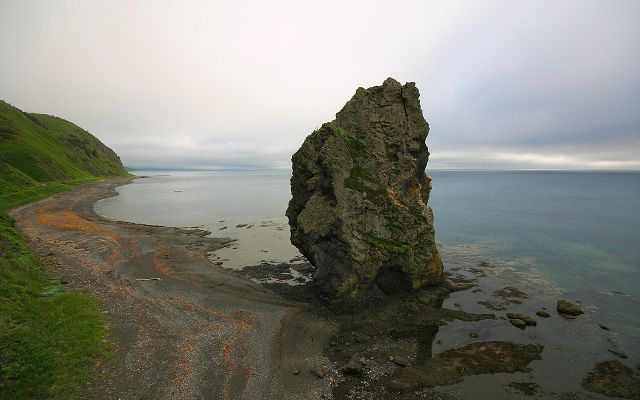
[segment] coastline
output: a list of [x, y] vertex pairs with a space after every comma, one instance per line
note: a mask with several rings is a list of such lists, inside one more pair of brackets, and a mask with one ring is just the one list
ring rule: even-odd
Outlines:
[[81, 187], [11, 211], [19, 229], [24, 232], [48, 269], [63, 276], [66, 288], [89, 291], [97, 297], [112, 323], [112, 339], [119, 349], [113, 361], [98, 367], [90, 392], [90, 397], [157, 399], [188, 398], [293, 398], [318, 399], [330, 394], [329, 383], [309, 374], [292, 375], [292, 370], [306, 371], [325, 361], [322, 348], [333, 330], [332, 324], [311, 313], [304, 304], [282, 299], [259, 285], [223, 270], [209, 262], [206, 253], [230, 243], [227, 239], [207, 238], [204, 231], [135, 224], [105, 219], [93, 211], [93, 203], [99, 199], [116, 195], [115, 187], [131, 182], [131, 179], [118, 179]]

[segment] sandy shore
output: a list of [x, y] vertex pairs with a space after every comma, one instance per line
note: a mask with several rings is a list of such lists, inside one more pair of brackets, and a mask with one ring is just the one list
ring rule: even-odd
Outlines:
[[323, 347], [334, 330], [332, 324], [309, 312], [306, 305], [283, 299], [257, 284], [216, 267], [206, 257], [206, 253], [229, 244], [227, 239], [206, 238], [203, 231], [132, 224], [107, 220], [94, 213], [92, 205], [98, 199], [116, 195], [114, 188], [129, 181], [113, 180], [95, 185], [87, 186], [12, 211], [18, 226], [30, 239], [34, 248], [53, 272], [62, 275], [68, 288], [87, 290], [99, 298], [112, 324], [113, 339], [119, 347], [115, 361], [97, 368], [98, 377], [91, 388], [92, 397], [103, 399], [269, 399], [318, 399], [331, 394], [329, 383], [308, 373], [295, 374], [291, 371], [308, 371], [324, 362]]

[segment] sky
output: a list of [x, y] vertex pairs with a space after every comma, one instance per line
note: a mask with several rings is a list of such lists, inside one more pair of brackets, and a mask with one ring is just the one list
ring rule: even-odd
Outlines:
[[422, 108], [431, 129], [427, 142], [431, 153], [428, 169], [640, 169], [640, 1], [608, 0], [404, 1], [299, 1], [138, 1], [0, 0], [0, 98], [23, 110], [60, 116], [85, 128], [118, 153], [127, 167], [243, 169], [290, 168], [290, 159], [308, 134], [325, 122], [331, 121], [357, 88], [379, 85], [390, 76], [401, 82], [415, 81], [421, 93]]

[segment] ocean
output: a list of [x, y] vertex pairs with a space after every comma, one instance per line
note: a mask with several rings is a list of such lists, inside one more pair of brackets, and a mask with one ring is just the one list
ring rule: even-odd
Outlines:
[[[486, 271], [475, 274], [481, 291], [455, 293], [443, 305], [471, 312], [489, 312], [478, 302], [489, 297], [493, 290], [514, 285], [530, 295], [520, 310], [532, 313], [544, 306], [554, 315], [557, 298], [580, 301], [587, 315], [570, 322], [550, 318], [546, 329], [521, 331], [493, 323], [481, 323], [475, 328], [484, 339], [506, 338], [527, 343], [540, 342], [546, 346], [543, 359], [536, 362], [532, 374], [547, 386], [547, 390], [564, 391], [578, 389], [580, 381], [596, 362], [613, 358], [608, 349], [626, 352], [633, 366], [640, 360], [640, 173], [614, 172], [504, 171], [427, 171], [434, 181], [429, 204], [435, 213], [436, 238], [442, 249], [445, 268], [452, 273], [464, 267], [483, 265]], [[300, 254], [290, 243], [287, 221], [284, 215], [290, 196], [288, 171], [133, 171], [135, 175], [147, 177], [116, 189], [121, 195], [96, 202], [95, 210], [106, 218], [149, 224], [186, 227], [201, 227], [211, 231], [213, 236], [226, 236], [239, 239], [232, 247], [220, 250], [211, 256], [225, 267], [236, 269], [265, 262], [285, 262]], [[434, 353], [465, 343], [468, 338], [465, 325], [453, 323], [441, 328], [433, 348]], [[459, 390], [477, 391], [479, 377], [467, 378]], [[600, 324], [611, 330], [604, 332]]]

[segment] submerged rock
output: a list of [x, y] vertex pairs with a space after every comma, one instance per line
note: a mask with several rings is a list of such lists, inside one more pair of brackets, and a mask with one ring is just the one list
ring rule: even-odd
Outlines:
[[536, 314], [537, 315], [541, 317], [546, 318], [550, 317], [550, 314], [548, 312], [544, 311], [537, 311]]
[[302, 146], [292, 157], [293, 173], [291, 180], [292, 198], [286, 213], [291, 227], [291, 241], [315, 266], [314, 280], [327, 299], [353, 304], [366, 304], [384, 296], [440, 283], [443, 275], [442, 264], [435, 243], [432, 211], [427, 205], [432, 180], [425, 174], [429, 153], [425, 143], [429, 128], [420, 108], [419, 93], [414, 83], [401, 84], [389, 77], [381, 86], [358, 89], [332, 122], [327, 123], [307, 137]]
[[574, 317], [580, 315], [584, 313], [582, 309], [579, 305], [572, 303], [566, 300], [559, 300], [557, 304], [557, 311], [560, 315], [565, 316]]
[[628, 357], [628, 355], [622, 351], [612, 349], [608, 349], [609, 352], [623, 359], [627, 359]]
[[544, 348], [542, 345], [524, 345], [498, 341], [477, 342], [458, 348], [445, 351], [425, 361], [421, 365], [399, 369], [396, 373], [389, 377], [387, 385], [391, 390], [404, 392], [419, 390], [425, 387], [432, 387], [457, 383], [462, 381], [464, 376], [471, 375], [504, 373], [523, 372], [532, 371], [528, 366], [532, 361], [541, 359], [541, 354]]
[[516, 327], [519, 328], [523, 329], [526, 328], [527, 324], [524, 320], [518, 319], [509, 319], [509, 322]]
[[529, 396], [533, 396], [538, 394], [540, 392], [540, 388], [538, 384], [531, 382], [511, 382], [505, 386], [512, 388], [518, 393]]
[[523, 313], [519, 313], [515, 312], [517, 313], [507, 313], [507, 317], [511, 320], [515, 319], [518, 320], [524, 321], [526, 325], [530, 325], [533, 326], [537, 325], [537, 322], [535, 318], [529, 315]]
[[582, 384], [587, 390], [604, 395], [618, 397], [626, 399], [640, 399], [640, 374], [618, 361], [605, 361], [596, 365], [593, 371], [591, 371], [583, 381]]

